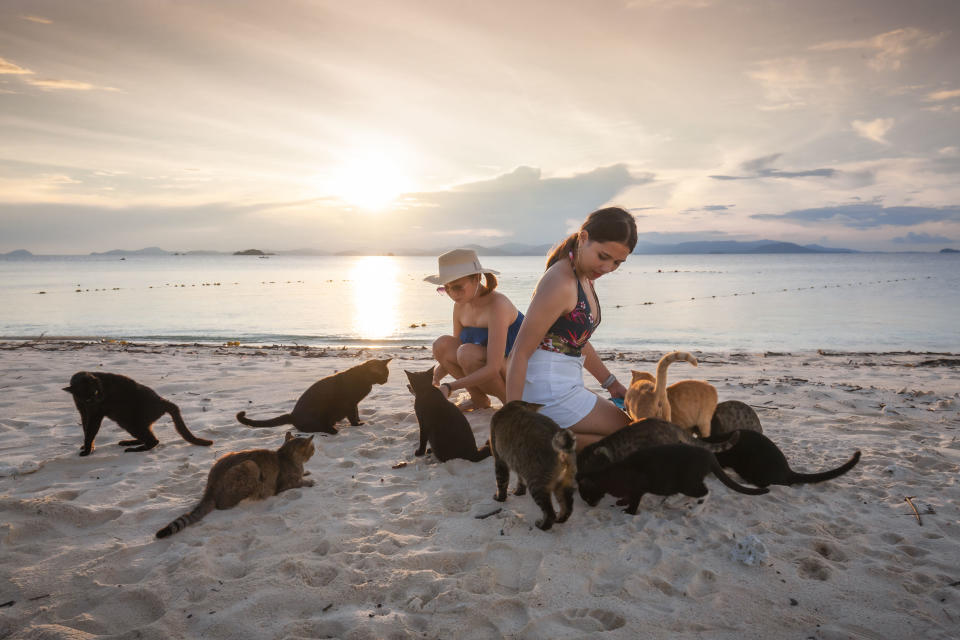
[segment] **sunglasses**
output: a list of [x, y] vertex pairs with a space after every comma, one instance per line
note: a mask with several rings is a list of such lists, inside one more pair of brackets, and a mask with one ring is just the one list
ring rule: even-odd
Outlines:
[[448, 293], [460, 293], [466, 289], [466, 284], [454, 284], [452, 285], [443, 285], [439, 286], [436, 290], [438, 294], [442, 295]]

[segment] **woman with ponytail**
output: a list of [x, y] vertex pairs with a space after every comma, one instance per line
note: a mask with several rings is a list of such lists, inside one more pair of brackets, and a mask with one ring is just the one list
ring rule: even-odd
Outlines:
[[614, 397], [623, 397], [627, 390], [609, 371], [588, 341], [600, 322], [602, 312], [592, 283], [598, 278], [617, 269], [635, 248], [637, 240], [636, 224], [632, 215], [620, 208], [613, 207], [593, 211], [580, 228], [553, 249], [548, 259], [546, 271], [539, 281], [513, 347], [506, 374], [506, 402], [519, 399], [544, 405], [539, 411], [577, 435], [577, 448], [581, 449], [628, 424], [629, 417], [610, 401], [599, 397], [584, 386], [583, 373], [584, 367]]

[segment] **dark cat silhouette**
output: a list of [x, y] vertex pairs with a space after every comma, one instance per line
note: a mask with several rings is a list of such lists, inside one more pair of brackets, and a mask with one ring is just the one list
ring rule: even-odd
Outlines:
[[[505, 502], [511, 469], [518, 474], [518, 482], [514, 494], [523, 495], [529, 486], [531, 496], [543, 513], [543, 517], [535, 522], [541, 530], [549, 530], [554, 522], [564, 523], [571, 515], [573, 507], [574, 477], [576, 472], [575, 437], [573, 432], [561, 428], [550, 418], [537, 412], [543, 405], [516, 400], [506, 404], [491, 417], [490, 443], [494, 461], [497, 492], [493, 499]], [[558, 517], [554, 510], [551, 496], [555, 496], [562, 509]]]
[[714, 454], [704, 448], [681, 444], [656, 446], [634, 452], [624, 459], [610, 464], [606, 449], [598, 448], [585, 467], [578, 469], [577, 479], [580, 496], [591, 506], [595, 506], [606, 492], [623, 499], [617, 504], [628, 504], [627, 513], [635, 514], [644, 494], [649, 493], [664, 496], [680, 493], [692, 497], [701, 497], [709, 493], [703, 479], [710, 471], [725, 485], [738, 492], [751, 495], [760, 495], [768, 493], [769, 489], [745, 487], [737, 483], [727, 476]]
[[579, 469], [589, 465], [588, 461], [595, 451], [601, 448], [606, 449], [604, 465], [624, 459], [636, 451], [655, 446], [673, 444], [686, 444], [717, 452], [729, 449], [735, 442], [729, 434], [717, 438], [710, 443], [695, 437], [688, 431], [659, 418], [645, 418], [629, 424], [596, 442], [585, 447], [577, 454], [577, 465]]
[[299, 398], [292, 412], [267, 420], [255, 420], [246, 418], [246, 411], [237, 412], [236, 419], [243, 424], [253, 427], [272, 427], [291, 424], [301, 432], [323, 432], [336, 435], [337, 431], [334, 424], [346, 417], [353, 426], [360, 426], [358, 403], [369, 394], [374, 384], [383, 384], [387, 381], [389, 372], [387, 365], [392, 358], [382, 360], [370, 360], [341, 372], [330, 375], [311, 385]]
[[292, 488], [314, 486], [313, 480], [304, 480], [304, 463], [314, 454], [313, 436], [299, 439], [288, 432], [285, 436], [284, 444], [277, 450], [257, 449], [228, 453], [217, 460], [209, 472], [205, 490], [199, 503], [194, 509], [178, 518], [156, 533], [157, 538], [167, 537], [196, 522], [215, 509], [230, 509], [246, 498], [257, 500], [266, 498]]
[[455, 405], [445, 398], [439, 388], [433, 386], [433, 368], [423, 372], [415, 372], [405, 371], [409, 381], [408, 388], [415, 396], [414, 407], [419, 424], [420, 436], [419, 446], [414, 453], [415, 457], [424, 455], [428, 442], [434, 456], [441, 462], [456, 458], [464, 459], [476, 462], [491, 456], [490, 447], [486, 445], [478, 450], [472, 429], [466, 417]]
[[741, 430], [736, 433], [739, 437], [735, 445], [727, 451], [717, 453], [716, 457], [721, 465], [732, 469], [747, 482], [763, 487], [771, 485], [788, 485], [822, 482], [845, 474], [857, 464], [862, 454], [858, 449], [846, 463], [835, 469], [817, 473], [797, 473], [791, 469], [785, 456], [772, 440], [763, 434], [750, 430]]
[[146, 451], [156, 446], [159, 442], [152, 432], [152, 424], [166, 412], [170, 415], [177, 431], [186, 441], [196, 445], [209, 446], [213, 441], [196, 437], [189, 431], [182, 418], [177, 405], [164, 399], [151, 389], [123, 375], [103, 372], [89, 372], [81, 371], [71, 376], [70, 385], [63, 390], [72, 394], [76, 406], [81, 416], [84, 440], [80, 455], [87, 456], [94, 450], [94, 441], [104, 417], [110, 418], [136, 439], [120, 441], [120, 445], [128, 446], [125, 451]]
[[736, 400], [728, 400], [717, 404], [711, 419], [711, 428], [710, 435], [728, 434], [738, 430], [749, 430], [762, 433], [763, 431], [760, 421], [754, 409], [747, 404]]

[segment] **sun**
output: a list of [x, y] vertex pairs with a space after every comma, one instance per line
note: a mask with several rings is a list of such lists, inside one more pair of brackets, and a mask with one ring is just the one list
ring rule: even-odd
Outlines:
[[376, 211], [383, 210], [407, 189], [409, 183], [400, 163], [385, 152], [372, 150], [351, 155], [333, 171], [329, 184], [329, 189], [332, 194], [344, 202], [363, 210]]

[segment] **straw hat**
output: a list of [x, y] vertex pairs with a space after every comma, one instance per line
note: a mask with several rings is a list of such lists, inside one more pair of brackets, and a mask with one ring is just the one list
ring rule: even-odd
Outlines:
[[439, 274], [425, 277], [424, 280], [434, 284], [443, 285], [463, 277], [480, 273], [499, 275], [499, 272], [482, 266], [475, 251], [471, 249], [455, 249], [439, 256], [438, 261]]

